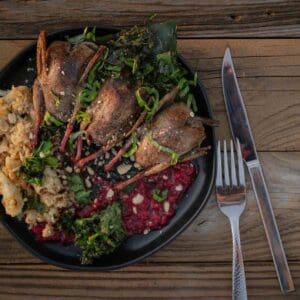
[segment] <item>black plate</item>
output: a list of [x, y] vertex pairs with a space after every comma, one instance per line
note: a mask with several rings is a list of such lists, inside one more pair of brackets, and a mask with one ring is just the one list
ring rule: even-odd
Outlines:
[[[203, 208], [209, 197], [214, 183], [215, 165], [214, 151], [215, 145], [214, 131], [213, 128], [206, 127], [206, 131], [207, 137], [205, 143], [211, 145], [212, 149], [207, 155], [195, 160], [198, 171], [198, 175], [180, 202], [176, 213], [167, 226], [159, 230], [151, 232], [146, 235], [138, 235], [130, 237], [117, 251], [112, 254], [94, 260], [93, 265], [81, 265], [79, 259], [79, 253], [77, 248], [73, 246], [65, 246], [54, 243], [40, 243], [36, 241], [34, 237], [27, 229], [25, 223], [9, 216], [5, 214], [4, 208], [0, 204], [0, 219], [3, 224], [16, 239], [32, 253], [46, 262], [55, 265], [65, 268], [81, 270], [109, 270], [123, 267], [141, 260], [157, 251], [171, 241], [189, 225]], [[24, 85], [31, 86], [36, 74], [35, 71], [35, 60], [36, 44], [32, 44], [23, 51], [6, 66], [0, 73], [0, 89], [10, 89], [12, 85]], [[204, 87], [199, 81], [194, 91], [199, 109], [200, 116], [211, 117], [211, 108]], [[82, 29], [73, 29], [58, 32], [48, 36], [48, 41], [59, 40], [64, 40], [66, 36], [73, 36], [82, 32]], [[97, 35], [104, 35], [117, 32], [117, 29], [105, 28], [97, 28]], [[193, 74], [190, 68], [180, 56], [180, 59], [189, 71], [189, 75], [192, 79]]]

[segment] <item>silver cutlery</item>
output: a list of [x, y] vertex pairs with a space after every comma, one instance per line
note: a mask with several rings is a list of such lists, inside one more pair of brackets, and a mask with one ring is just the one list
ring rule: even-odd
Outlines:
[[224, 55], [222, 70], [222, 82], [225, 104], [228, 118], [233, 138], [239, 140], [241, 147], [242, 156], [247, 166], [251, 179], [265, 231], [273, 259], [279, 282], [281, 289], [284, 294], [295, 290], [293, 280], [291, 276], [287, 260], [281, 240], [279, 232], [274, 215], [271, 202], [260, 163], [256, 150], [255, 144], [245, 108], [243, 99], [240, 91], [231, 56], [230, 49], [227, 48]]
[[232, 232], [233, 251], [232, 274], [232, 300], [247, 300], [247, 295], [245, 275], [243, 259], [240, 239], [239, 224], [240, 216], [244, 210], [245, 206], [245, 196], [246, 192], [245, 185], [245, 179], [242, 155], [239, 142], [237, 140], [237, 163], [238, 177], [236, 174], [236, 165], [232, 139], [230, 145], [230, 173], [228, 168], [229, 162], [227, 156], [227, 152], [226, 141], [224, 141], [223, 164], [222, 163], [220, 141], [218, 142], [217, 157], [216, 193], [218, 205], [223, 214], [229, 218]]

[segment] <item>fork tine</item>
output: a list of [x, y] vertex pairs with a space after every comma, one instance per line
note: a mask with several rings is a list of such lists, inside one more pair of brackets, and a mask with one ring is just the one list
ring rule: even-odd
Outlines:
[[217, 152], [217, 168], [216, 185], [217, 187], [221, 187], [223, 186], [222, 173], [222, 169], [221, 154], [220, 141], [218, 141]]
[[231, 181], [233, 186], [237, 186], [237, 182], [236, 171], [235, 162], [234, 151], [233, 142], [231, 139], [230, 143], [231, 155]]
[[224, 177], [225, 185], [228, 186], [230, 185], [229, 171], [228, 164], [227, 151], [226, 140], [224, 140]]
[[238, 163], [239, 177], [239, 181], [240, 185], [245, 186], [245, 177], [243, 161], [241, 150], [241, 148], [239, 140], [237, 138], [237, 147]]

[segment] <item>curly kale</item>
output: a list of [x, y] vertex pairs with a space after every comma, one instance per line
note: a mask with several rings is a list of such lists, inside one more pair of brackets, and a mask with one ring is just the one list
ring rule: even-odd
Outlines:
[[69, 212], [65, 212], [58, 223], [59, 228], [66, 232], [75, 236], [75, 243], [81, 250], [81, 260], [82, 264], [88, 264], [92, 263], [94, 258], [97, 258], [103, 255], [111, 253], [120, 246], [126, 235], [126, 234], [122, 226], [121, 203], [115, 201], [113, 204], [108, 206], [99, 212], [95, 213], [91, 216], [86, 218], [75, 219], [74, 215]]

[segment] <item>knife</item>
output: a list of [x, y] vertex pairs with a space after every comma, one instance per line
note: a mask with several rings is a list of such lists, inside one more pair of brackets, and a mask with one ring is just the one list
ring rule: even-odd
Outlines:
[[222, 80], [223, 92], [227, 115], [234, 140], [238, 139], [241, 145], [242, 153], [243, 158], [247, 166], [251, 179], [267, 238], [281, 289], [284, 294], [295, 290], [293, 280], [291, 276], [288, 264], [274, 215], [270, 198], [259, 159], [257, 153], [253, 137], [243, 100], [239, 87], [235, 72], [230, 50], [231, 49], [227, 48], [224, 55], [222, 67]]

